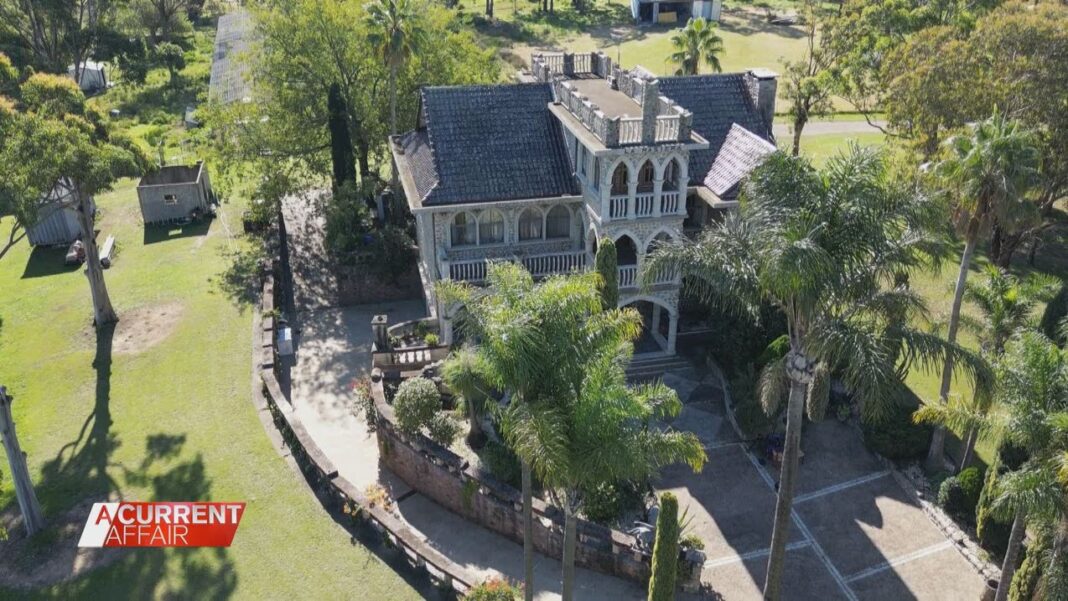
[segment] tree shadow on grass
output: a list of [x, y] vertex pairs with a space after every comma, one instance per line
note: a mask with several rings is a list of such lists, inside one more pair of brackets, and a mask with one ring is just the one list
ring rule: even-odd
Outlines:
[[213, 219], [203, 219], [182, 225], [144, 225], [143, 244], [148, 245], [160, 242], [181, 238], [197, 236], [203, 236], [208, 235]]
[[210, 278], [213, 285], [235, 304], [240, 307], [246, 307], [254, 304], [258, 301], [261, 283], [269, 262], [267, 255], [261, 244], [256, 243], [246, 248], [235, 250], [223, 249], [223, 254], [229, 266], [219, 274]]
[[66, 247], [45, 247], [39, 246], [34, 248], [22, 274], [21, 279], [28, 279], [49, 276], [76, 271], [78, 266], [67, 265], [65, 261]]

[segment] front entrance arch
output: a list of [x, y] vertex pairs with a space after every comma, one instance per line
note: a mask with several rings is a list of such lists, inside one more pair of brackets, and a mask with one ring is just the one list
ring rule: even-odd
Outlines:
[[631, 307], [638, 311], [642, 318], [642, 331], [640, 337], [635, 342], [635, 354], [656, 353], [675, 354], [675, 346], [678, 322], [677, 312], [662, 300], [654, 297], [640, 296], [624, 298], [620, 303], [620, 307]]

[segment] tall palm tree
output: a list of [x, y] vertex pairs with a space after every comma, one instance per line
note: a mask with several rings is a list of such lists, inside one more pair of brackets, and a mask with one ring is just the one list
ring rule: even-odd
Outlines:
[[[1056, 292], [1059, 282], [1056, 278], [1034, 275], [1024, 280], [1004, 272], [992, 264], [984, 269], [984, 279], [978, 282], [969, 279], [965, 284], [964, 300], [977, 308], [980, 314], [979, 318], [961, 315], [961, 326], [978, 336], [982, 351], [995, 360], [1003, 354], [1005, 344], [1010, 337], [1033, 320], [1035, 309], [1039, 301], [1048, 300]], [[961, 458], [959, 469], [964, 470], [970, 462], [976, 440], [976, 431], [970, 428], [965, 437], [965, 448]], [[973, 401], [972, 407], [981, 412], [989, 411], [991, 398], [978, 396]]]
[[575, 553], [578, 515], [583, 506], [583, 492], [603, 484], [621, 481], [646, 481], [662, 466], [683, 460], [698, 472], [707, 458], [700, 442], [694, 434], [659, 429], [655, 421], [676, 416], [682, 407], [677, 395], [662, 383], [636, 387], [628, 387], [624, 370], [632, 351], [632, 342], [641, 332], [641, 318], [634, 310], [613, 308], [592, 313], [585, 322], [573, 324], [579, 339], [594, 340], [597, 344], [576, 346], [586, 355], [567, 358], [585, 365], [584, 376], [569, 400], [546, 409], [520, 405], [506, 413], [506, 431], [513, 446], [521, 456], [530, 457], [533, 468], [554, 502], [565, 514], [562, 591], [564, 601], [574, 599], [575, 577]]
[[470, 347], [466, 346], [448, 356], [442, 367], [442, 376], [445, 383], [461, 400], [464, 407], [468, 414], [469, 425], [468, 444], [473, 448], [481, 448], [485, 441], [485, 435], [482, 429], [481, 422], [487, 411], [492, 392], [491, 388], [488, 384], [488, 375], [489, 369], [482, 357]]
[[997, 395], [999, 411], [983, 413], [956, 403], [926, 405], [915, 414], [916, 421], [936, 424], [955, 429], [974, 429], [981, 437], [999, 442], [1006, 439], [1026, 449], [1030, 458], [1022, 467], [999, 481], [994, 509], [1013, 522], [996, 598], [1005, 601], [1011, 585], [1028, 520], [1061, 521], [1063, 526], [1068, 516], [1068, 406], [1068, 354], [1038, 332], [1024, 331], [1009, 342], [997, 368]]
[[699, 238], [661, 246], [647, 261], [642, 281], [648, 284], [655, 273], [676, 269], [684, 278], [686, 292], [744, 314], [755, 315], [762, 303], [774, 304], [786, 317], [790, 349], [785, 357], [768, 365], [760, 375], [760, 398], [770, 414], [788, 395], [785, 445], [764, 594], [766, 599], [779, 600], [794, 490], [798, 474], [799, 448], [803, 412], [818, 420], [825, 412], [832, 373], [855, 394], [865, 419], [883, 415], [891, 403], [903, 398], [903, 377], [909, 365], [917, 362], [931, 368], [950, 356], [969, 367], [980, 388], [988, 386], [990, 377], [978, 356], [910, 326], [902, 316], [923, 312], [922, 298], [903, 286], [894, 285], [897, 277], [924, 266], [938, 246], [925, 227], [938, 215], [930, 203], [891, 181], [879, 154], [853, 146], [848, 153], [832, 159], [821, 173], [814, 170], [805, 159], [774, 153], [752, 174], [744, 187], [738, 212], [703, 232]]
[[[935, 173], [954, 203], [957, 223], [963, 225], [964, 249], [961, 256], [946, 338], [951, 343], [955, 343], [960, 322], [960, 315], [967, 278], [980, 233], [995, 217], [1000, 222], [1007, 222], [1006, 217], [1018, 211], [1025, 202], [1024, 195], [1037, 176], [1038, 154], [1035, 136], [1016, 122], [996, 113], [985, 121], [970, 125], [967, 135], [956, 136], [946, 141], [949, 156], [936, 166]], [[936, 427], [927, 458], [928, 469], [935, 470], [942, 468], [944, 453], [945, 428]], [[947, 357], [944, 363], [939, 398], [942, 403], [948, 402], [954, 367], [953, 357]]]
[[[510, 263], [491, 263], [487, 268], [485, 287], [479, 288], [463, 282], [444, 281], [438, 284], [439, 302], [456, 312], [456, 331], [478, 342], [477, 351], [487, 367], [487, 379], [492, 386], [510, 396], [509, 412], [527, 419], [502, 419], [505, 437], [513, 440], [517, 435], [509, 428], [518, 427], [532, 428], [554, 423], [543, 417], [555, 411], [578, 390], [585, 375], [585, 365], [573, 358], [589, 354], [585, 349], [600, 344], [598, 339], [579, 337], [586, 330], [574, 326], [586, 323], [589, 316], [601, 310], [601, 300], [597, 288], [598, 276], [592, 273], [566, 277], [550, 278], [536, 285], [526, 269]], [[524, 588], [526, 599], [531, 601], [535, 592], [533, 569], [534, 556], [532, 499], [533, 495], [532, 456], [518, 448], [521, 468], [524, 521]], [[554, 431], [547, 430], [540, 433], [541, 440], [549, 440]], [[622, 314], [611, 313], [612, 318], [623, 319]]]
[[724, 51], [723, 40], [715, 31], [717, 24], [701, 18], [690, 18], [685, 27], [672, 37], [671, 41], [674, 51], [669, 58], [671, 62], [678, 65], [676, 75], [698, 75], [702, 61], [707, 64], [712, 72], [719, 73], [722, 69], [719, 57]]
[[[421, 16], [415, 3], [410, 0], [375, 0], [367, 5], [367, 15], [366, 20], [369, 31], [368, 37], [373, 46], [377, 49], [389, 71], [390, 117], [390, 135], [397, 135], [397, 95], [396, 84], [398, 72], [419, 49], [425, 36]], [[396, 188], [396, 169], [394, 164], [392, 171], [393, 187]]]

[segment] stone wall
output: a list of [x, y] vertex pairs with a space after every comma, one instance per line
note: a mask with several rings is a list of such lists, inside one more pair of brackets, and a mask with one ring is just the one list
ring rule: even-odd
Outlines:
[[[412, 488], [446, 508], [477, 524], [522, 544], [522, 500], [520, 491], [495, 479], [491, 474], [471, 465], [461, 457], [424, 436], [407, 437], [394, 426], [394, 411], [385, 398], [382, 372], [377, 370], [372, 374], [372, 392], [378, 417], [376, 432], [379, 443], [381, 461]], [[576, 565], [635, 581], [644, 586], [651, 574], [651, 554], [638, 548], [633, 536], [583, 520], [579, 520], [577, 530]], [[562, 558], [564, 515], [559, 508], [534, 499], [534, 545], [538, 551], [550, 557]], [[699, 573], [699, 566], [687, 566], [692, 573]]]
[[364, 266], [337, 266], [338, 299], [342, 306], [391, 301], [423, 298], [423, 289], [416, 261], [413, 261], [411, 266], [392, 283], [375, 274], [370, 274]]

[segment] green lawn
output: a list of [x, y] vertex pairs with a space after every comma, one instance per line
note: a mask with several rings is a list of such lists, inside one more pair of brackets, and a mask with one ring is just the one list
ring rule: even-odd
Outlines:
[[[114, 335], [99, 338], [91, 326], [90, 294], [82, 273], [62, 267], [63, 250], [31, 250], [24, 241], [0, 262], [0, 317], [0, 379], [15, 397], [14, 415], [40, 499], [52, 523], [67, 512], [82, 521], [88, 509], [83, 502], [117, 496], [130, 500], [205, 500], [248, 501], [248, 508], [231, 549], [145, 550], [128, 553], [114, 563], [65, 584], [26, 593], [0, 590], [0, 597], [112, 599], [125, 598], [347, 598], [357, 591], [366, 599], [413, 599], [419, 596], [405, 581], [339, 528], [272, 447], [251, 399], [251, 310], [236, 299], [241, 289], [222, 276], [232, 263], [232, 253], [248, 245], [230, 234], [239, 225], [240, 206], [230, 203], [209, 227], [144, 233], [132, 181], [126, 180], [113, 192], [99, 196], [101, 237], [116, 234], [120, 251], [105, 277], [122, 322]], [[24, 568], [46, 559], [55, 544], [74, 545], [46, 530], [33, 547], [39, 555], [21, 558]], [[134, 348], [125, 338], [131, 326], [152, 323], [155, 345]], [[18, 511], [9, 481], [0, 493], [0, 510]], [[147, 315], [160, 307], [168, 309], [168, 317], [150, 323]], [[0, 234], [6, 238], [10, 220], [0, 221]]]

